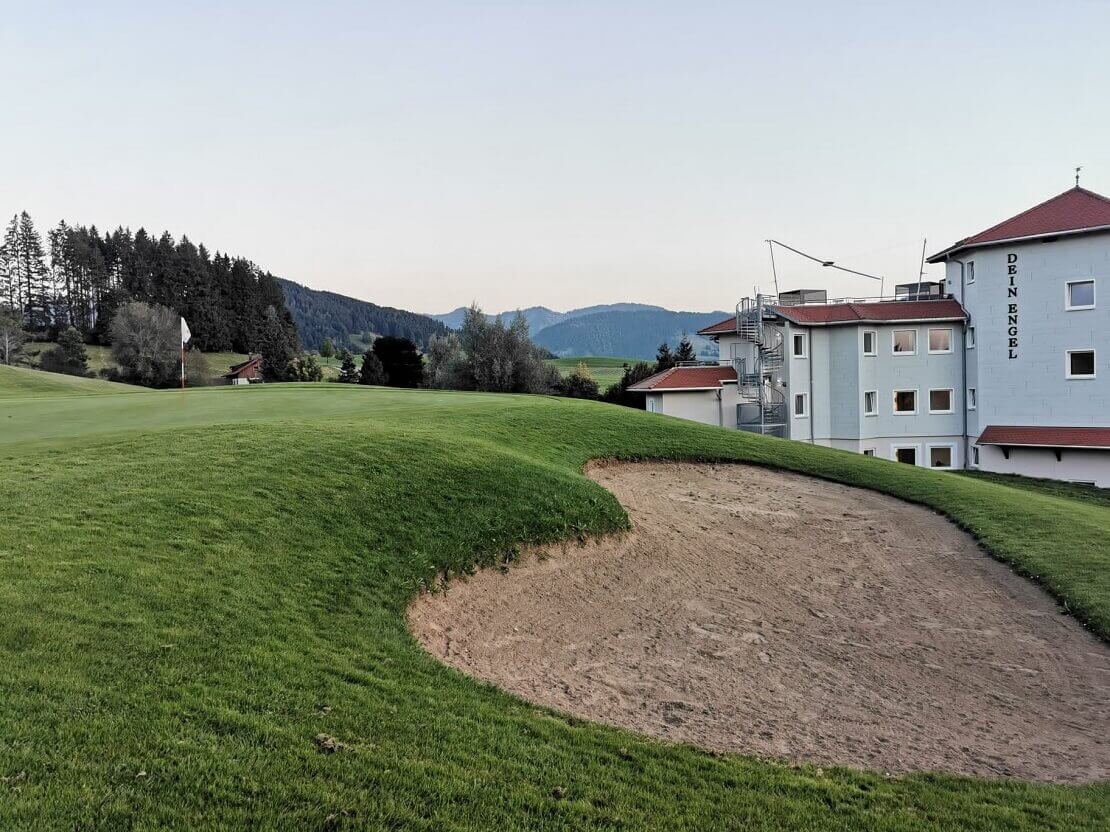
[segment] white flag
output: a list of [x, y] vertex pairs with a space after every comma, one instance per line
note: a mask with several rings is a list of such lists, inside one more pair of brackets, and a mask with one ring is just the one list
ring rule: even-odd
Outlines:
[[191, 337], [191, 333], [185, 320], [182, 316], [181, 321], [181, 345], [183, 349]]

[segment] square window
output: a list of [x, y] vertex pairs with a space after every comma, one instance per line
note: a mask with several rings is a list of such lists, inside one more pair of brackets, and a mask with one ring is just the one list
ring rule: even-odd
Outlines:
[[975, 282], [975, 266], [974, 261], [968, 261], [966, 265], [966, 284], [972, 284]]
[[794, 334], [792, 337], [792, 355], [796, 358], [805, 358], [807, 354], [806, 351], [806, 343], [807, 339], [805, 334]]
[[900, 390], [894, 392], [894, 413], [899, 414], [911, 414], [916, 413], [917, 409], [916, 402], [916, 390]]
[[928, 349], [930, 353], [950, 353], [952, 344], [952, 329], [930, 329], [928, 333], [929, 339], [929, 344]]
[[801, 418], [807, 415], [808, 394], [804, 393], [799, 393], [794, 395], [793, 413], [796, 418]]
[[877, 353], [876, 345], [877, 339], [877, 334], [875, 331], [865, 330], [863, 333], [863, 354], [866, 356], [875, 356]]
[[916, 447], [901, 447], [894, 450], [894, 457], [895, 461], [912, 465], [917, 465]]
[[1095, 308], [1095, 280], [1091, 280], [1069, 281], [1066, 285], [1066, 306], [1067, 310], [1086, 309]]
[[952, 464], [953, 450], [951, 446], [929, 446], [929, 466], [932, 468], [953, 468]]
[[1067, 378], [1094, 378], [1096, 373], [1095, 350], [1072, 350], [1067, 352]]
[[892, 335], [893, 343], [893, 353], [896, 355], [913, 355], [916, 351], [916, 330], [894, 330]]
[[952, 397], [953, 391], [950, 389], [933, 389], [929, 391], [929, 407], [930, 413], [952, 413]]
[[864, 394], [864, 414], [870, 416], [877, 415], [877, 391], [866, 391]]
[[967, 410], [975, 410], [977, 406], [977, 393], [976, 388], [967, 388]]

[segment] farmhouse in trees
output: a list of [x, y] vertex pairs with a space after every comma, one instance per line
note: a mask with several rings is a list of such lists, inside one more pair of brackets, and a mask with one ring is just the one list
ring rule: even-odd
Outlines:
[[1098, 299], [1099, 290], [1110, 291], [1110, 200], [1078, 186], [932, 256], [928, 262], [947, 264], [944, 282], [900, 285], [893, 299], [829, 300], [823, 291], [806, 290], [743, 299], [734, 315], [699, 332], [718, 341], [721, 353], [718, 366], [679, 367], [660, 373], [631, 388], [646, 395], [647, 409], [698, 421], [780, 436], [936, 469], [967, 468], [1110, 485], [1110, 307]]
[[263, 380], [261, 370], [262, 356], [249, 357], [247, 361], [231, 366], [228, 372], [221, 377], [225, 383], [231, 385], [244, 385]]

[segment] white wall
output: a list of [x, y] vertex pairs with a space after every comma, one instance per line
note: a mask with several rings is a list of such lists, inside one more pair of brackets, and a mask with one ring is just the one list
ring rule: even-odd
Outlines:
[[1095, 450], [1061, 449], [1061, 460], [1057, 461], [1054, 450], [1046, 448], [1010, 448], [1008, 461], [1000, 447], [985, 445], [980, 447], [980, 470], [993, 472], [1063, 480], [1093, 482], [1100, 487], [1110, 488], [1110, 450]]
[[[715, 390], [691, 391], [660, 392], [652, 395], [658, 397], [659, 403], [655, 411], [667, 415], [713, 425], [721, 425], [722, 404]], [[725, 411], [725, 424], [730, 425], [729, 414]], [[730, 422], [735, 423], [734, 415]], [[735, 414], [735, 406], [731, 411]]]

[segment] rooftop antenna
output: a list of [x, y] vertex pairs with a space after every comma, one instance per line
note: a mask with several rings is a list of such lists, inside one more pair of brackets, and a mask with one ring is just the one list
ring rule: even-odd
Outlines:
[[779, 289], [777, 277], [777, 272], [774, 255], [773, 240], [767, 240], [769, 248], [771, 262], [773, 275], [776, 299], [779, 294]]
[[[823, 267], [830, 267], [837, 270], [875, 280], [880, 281], [880, 294], [883, 290], [883, 277], [869, 274], [837, 265], [833, 260], [825, 260], [808, 254], [779, 241], [774, 239], [768, 239], [767, 241], [772, 251], [772, 264], [773, 262], [773, 246], [777, 245], [803, 257], [817, 263]], [[777, 276], [776, 278], [776, 292], [777, 290]]]
[[917, 287], [917, 296], [920, 300], [923, 279], [926, 248], [927, 242], [927, 238], [923, 238], [923, 242], [919, 272], [919, 279]]
[[1077, 188], [1079, 187], [1080, 175], [1082, 168], [1080, 165], [1075, 168], [1075, 185]]

